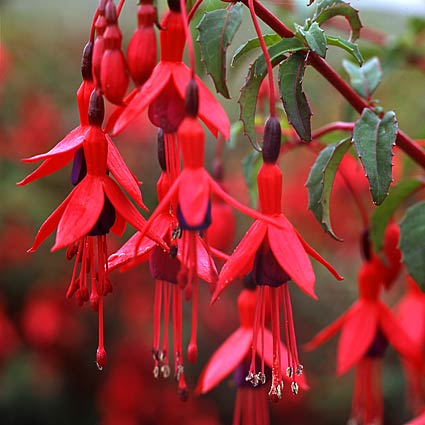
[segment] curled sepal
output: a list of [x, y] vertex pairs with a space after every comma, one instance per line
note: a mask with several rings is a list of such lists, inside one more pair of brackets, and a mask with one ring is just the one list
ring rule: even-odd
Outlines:
[[321, 151], [314, 164], [310, 172], [306, 185], [308, 189], [309, 201], [308, 207], [313, 213], [315, 217], [326, 232], [335, 239], [341, 241], [341, 239], [335, 235], [331, 225], [330, 212], [330, 198], [333, 182], [340, 163], [343, 157], [348, 150], [351, 144], [351, 139], [346, 139], [334, 144], [330, 145]]

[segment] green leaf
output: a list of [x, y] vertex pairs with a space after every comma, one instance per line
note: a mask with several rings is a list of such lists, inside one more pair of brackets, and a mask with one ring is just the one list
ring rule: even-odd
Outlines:
[[288, 119], [301, 139], [307, 142], [311, 141], [311, 126], [310, 119], [312, 114], [306, 97], [302, 88], [302, 83], [306, 65], [304, 55], [295, 53], [281, 63], [279, 70], [279, 84], [280, 92], [284, 108], [287, 115]]
[[[281, 62], [284, 58], [285, 60], [287, 54], [306, 49], [303, 43], [297, 38], [293, 37], [294, 38], [286, 38], [281, 40], [277, 43], [271, 46], [268, 50], [273, 67], [274, 66]], [[265, 59], [263, 53], [255, 62], [253, 67], [255, 76], [265, 75], [267, 71]]]
[[[239, 59], [248, 52], [260, 47], [260, 43], [258, 38], [254, 38], [249, 40], [238, 48], [234, 54], [231, 63], [231, 67], [235, 66]], [[278, 42], [283, 38], [276, 34], [267, 34], [263, 36], [266, 46], [270, 46]]]
[[308, 207], [313, 213], [315, 217], [321, 225], [324, 230], [335, 239], [341, 241], [335, 234], [331, 226], [330, 213], [330, 197], [334, 179], [340, 163], [343, 157], [351, 145], [351, 139], [347, 138], [335, 144], [330, 145], [323, 149], [320, 153], [311, 169], [306, 185], [308, 189], [309, 199], [309, 203]]
[[423, 291], [425, 290], [425, 205], [425, 201], [417, 204], [407, 210], [406, 214], [400, 224], [400, 229], [401, 233], [400, 240], [400, 248], [403, 255], [402, 260], [411, 276], [420, 286]]
[[205, 13], [198, 26], [199, 35], [197, 40], [200, 44], [202, 59], [206, 66], [207, 71], [211, 76], [217, 91], [227, 98], [231, 98], [226, 83], [226, 52], [227, 48], [231, 43], [242, 21], [242, 14], [243, 6], [240, 2], [225, 9], [220, 9]]
[[374, 252], [378, 252], [382, 249], [383, 245], [385, 230], [391, 218], [398, 207], [403, 201], [405, 199], [418, 189], [424, 186], [422, 181], [415, 179], [411, 179], [402, 182], [395, 186], [391, 187], [388, 197], [385, 200], [379, 207], [374, 210], [371, 218], [370, 233], [370, 237], [373, 247]]
[[351, 85], [358, 94], [364, 98], [369, 99], [380, 83], [382, 78], [382, 69], [378, 58], [374, 57], [369, 60], [360, 67], [347, 60], [343, 60], [343, 67], [350, 77]]
[[324, 32], [320, 27], [317, 22], [314, 22], [307, 31], [303, 28], [297, 25], [297, 32], [303, 36], [311, 50], [316, 53], [320, 56], [324, 58], [326, 56], [327, 46], [327, 41]]
[[374, 203], [378, 205], [382, 203], [388, 194], [388, 190], [392, 180], [392, 149], [395, 144], [398, 126], [394, 111], [389, 112], [381, 119], [373, 112], [369, 109], [365, 108], [354, 127], [353, 134], [353, 141], [358, 155], [361, 161], [369, 182], [371, 192]]
[[330, 45], [336, 46], [343, 49], [349, 53], [356, 59], [360, 66], [363, 64], [364, 60], [357, 44], [345, 40], [338, 36], [334, 36], [326, 35], [326, 39], [329, 46]]
[[[256, 103], [259, 89], [262, 81], [266, 75], [267, 71], [265, 60], [262, 54], [251, 66], [246, 77], [244, 86], [242, 87], [240, 96], [238, 101], [240, 105], [240, 119], [243, 121], [245, 133], [253, 144], [255, 144], [255, 117]], [[301, 41], [295, 38], [288, 38], [279, 41], [268, 49], [271, 59], [272, 65], [275, 66], [285, 58], [287, 53], [299, 50], [306, 49]]]
[[344, 16], [348, 21], [350, 25], [351, 29], [351, 33], [349, 41], [354, 42], [359, 36], [362, 25], [359, 17], [358, 10], [354, 9], [350, 4], [341, 0], [322, 0], [317, 3], [317, 8], [312, 20], [320, 25], [327, 20], [335, 16]]
[[256, 208], [258, 201], [258, 196], [257, 175], [260, 168], [262, 164], [262, 156], [261, 152], [253, 150], [248, 156], [244, 158], [242, 162], [243, 168], [243, 175], [248, 188], [248, 191], [250, 199], [250, 203], [252, 208]]

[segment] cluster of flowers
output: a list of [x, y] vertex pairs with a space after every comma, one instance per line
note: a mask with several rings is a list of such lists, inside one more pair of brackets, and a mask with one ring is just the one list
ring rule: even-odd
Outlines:
[[[95, 362], [101, 370], [107, 363], [103, 327], [103, 297], [113, 290], [108, 274], [114, 269], [127, 270], [147, 260], [155, 283], [153, 346], [154, 376], [167, 378], [174, 372], [180, 399], [186, 400], [188, 396], [184, 370], [183, 327], [182, 313], [184, 300], [192, 302], [192, 328], [186, 356], [189, 362], [196, 362], [197, 355], [198, 279], [209, 283], [213, 303], [231, 282], [242, 278], [246, 284], [237, 301], [241, 325], [212, 357], [201, 376], [197, 388], [198, 393], [207, 392], [232, 371], [236, 370], [238, 392], [234, 423], [269, 423], [266, 399], [257, 389], [271, 376], [269, 399], [277, 402], [282, 396], [286, 380], [293, 395], [308, 387], [299, 358], [288, 283], [290, 279], [310, 297], [315, 298], [315, 277], [309, 256], [323, 264], [339, 281], [343, 278], [302, 237], [282, 213], [282, 174], [277, 164], [281, 151], [281, 127], [272, 107], [264, 128], [262, 151], [263, 163], [257, 176], [260, 212], [249, 208], [229, 196], [204, 167], [205, 132], [200, 120], [216, 138], [229, 139], [230, 124], [225, 111], [194, 72], [182, 60], [186, 43], [191, 44], [184, 1], [168, 0], [169, 9], [159, 25], [155, 8], [150, 0], [142, 0], [138, 10], [138, 26], [129, 43], [126, 58], [122, 51], [122, 35], [117, 21], [124, 1], [116, 7], [113, 0], [101, 0], [94, 16], [90, 39], [82, 53], [82, 83], [77, 93], [80, 124], [48, 152], [23, 160], [30, 163], [42, 161], [41, 165], [18, 184], [24, 185], [55, 172], [72, 162], [71, 181], [75, 188], [42, 225], [30, 250], [34, 251], [57, 229], [53, 251], [67, 247], [66, 257], [75, 261], [67, 297], [75, 297], [80, 305], [88, 302], [99, 315], [99, 339]], [[359, 276], [360, 300], [340, 319], [313, 339], [307, 348], [312, 349], [334, 334], [338, 329], [343, 328], [338, 358], [338, 372], [343, 373], [358, 363], [352, 417], [359, 423], [382, 423], [382, 399], [376, 383], [379, 379], [379, 362], [389, 341], [403, 357], [413, 377], [422, 366], [419, 343], [414, 342], [379, 299], [381, 287], [390, 285], [400, 269], [397, 226], [392, 224], [387, 231], [387, 261], [383, 262], [367, 248]], [[139, 188], [141, 183], [127, 167], [112, 139], [146, 109], [151, 121], [158, 129], [158, 159], [162, 172], [157, 184], [158, 205], [147, 221], [133, 204], [146, 211]], [[229, 257], [210, 243], [211, 229], [224, 202], [256, 220]], [[127, 222], [138, 232], [114, 254], [108, 255], [107, 233], [123, 234]], [[104, 99], [117, 106], [104, 125]], [[156, 24], [160, 30], [160, 59], [157, 64]], [[127, 95], [130, 75], [136, 87]], [[171, 350], [169, 342], [170, 321], [173, 332]], [[286, 347], [282, 342], [282, 315]], [[215, 259], [224, 265], [217, 271]], [[266, 328], [270, 316], [271, 332]], [[173, 371], [169, 353], [173, 353]]]

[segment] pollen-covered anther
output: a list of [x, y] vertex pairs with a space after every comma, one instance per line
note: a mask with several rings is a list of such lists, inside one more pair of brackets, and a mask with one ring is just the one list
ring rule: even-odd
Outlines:
[[299, 391], [299, 386], [297, 382], [293, 381], [291, 384], [291, 390], [294, 395], [297, 395]]
[[280, 384], [274, 385], [270, 388], [270, 390], [268, 394], [270, 401], [277, 403], [282, 397], [283, 385], [281, 382]]
[[286, 370], [286, 374], [288, 378], [291, 378], [293, 375], [293, 371], [292, 367], [288, 367]]
[[163, 364], [160, 368], [160, 370], [162, 378], [166, 379], [169, 378], [171, 374], [171, 370], [168, 364]]
[[158, 365], [156, 365], [153, 370], [153, 375], [155, 379], [158, 379], [160, 371], [160, 369]]
[[304, 368], [302, 364], [298, 364], [297, 368], [296, 369], [296, 376], [299, 376], [303, 374], [303, 370]]
[[281, 144], [281, 127], [278, 119], [274, 116], [270, 116], [266, 122], [264, 132], [264, 138], [262, 150], [262, 154], [264, 162], [273, 164], [278, 160], [280, 152]]
[[176, 382], [177, 380], [178, 382], [184, 373], [184, 366], [182, 365], [178, 365], [175, 375]]

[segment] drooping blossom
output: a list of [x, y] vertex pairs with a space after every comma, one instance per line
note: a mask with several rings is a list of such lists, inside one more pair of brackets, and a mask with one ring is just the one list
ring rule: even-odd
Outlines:
[[[259, 297], [260, 289], [253, 287], [242, 290], [237, 301], [240, 325], [214, 353], [203, 370], [198, 381], [196, 392], [203, 394], [208, 392], [217, 385], [233, 371], [237, 392], [233, 425], [250, 424], [265, 425], [269, 423], [269, 416], [266, 395], [258, 384], [266, 380], [266, 374], [273, 366], [273, 335], [266, 327], [261, 328], [261, 337], [256, 342], [252, 339], [257, 314], [256, 309], [257, 303], [261, 302]], [[248, 383], [246, 378], [252, 359], [252, 355], [257, 363], [261, 362], [261, 375], [259, 375], [254, 387]], [[287, 367], [287, 349], [281, 342], [279, 348], [281, 359], [281, 374], [284, 375]], [[304, 389], [308, 388], [302, 376], [299, 384]], [[286, 376], [284, 379], [290, 382], [290, 378]], [[252, 280], [249, 275], [246, 280]], [[251, 349], [254, 343], [254, 350]]]
[[419, 371], [422, 365], [421, 352], [417, 343], [413, 341], [392, 312], [379, 298], [384, 283], [379, 269], [373, 261], [363, 263], [360, 269], [358, 278], [359, 290], [359, 299], [349, 310], [330, 325], [315, 336], [306, 346], [306, 350], [313, 350], [336, 334], [341, 329], [341, 334], [338, 345], [337, 360], [337, 375], [343, 374], [356, 365], [355, 384], [353, 398], [351, 418], [355, 423], [374, 424], [383, 424], [383, 411], [381, 373], [381, 363], [388, 345], [391, 344], [403, 360]]
[[[195, 235], [196, 248], [193, 254], [197, 262], [195, 270], [198, 275], [191, 278], [188, 286], [181, 278], [180, 269], [188, 269], [194, 265], [184, 263], [187, 259], [185, 252], [184, 239], [180, 237], [178, 221], [171, 208], [158, 215], [152, 223], [152, 227], [156, 232], [170, 247], [169, 252], [164, 252], [163, 248], [155, 242], [138, 232], [114, 254], [109, 257], [109, 270], [120, 268], [121, 272], [145, 261], [149, 261], [151, 274], [155, 281], [153, 354], [154, 360], [154, 377], [162, 376], [166, 378], [170, 375], [169, 358], [169, 344], [168, 331], [171, 305], [173, 329], [174, 364], [175, 376], [178, 383], [180, 398], [187, 399], [188, 393], [184, 376], [184, 370], [182, 340], [182, 311], [183, 291], [186, 298], [192, 299], [192, 333], [188, 349], [188, 361], [195, 362], [198, 350], [196, 342], [198, 298], [198, 276], [213, 286], [217, 279], [217, 272], [209, 251], [208, 247], [199, 235]], [[165, 168], [165, 158], [161, 157], [160, 162], [163, 168], [162, 173], [157, 185], [158, 198], [160, 202], [168, 192], [170, 185], [170, 177]], [[164, 141], [162, 137], [158, 137], [158, 148], [160, 157], [166, 153], [162, 145]], [[161, 316], [163, 316], [164, 330], [162, 344], [160, 347], [161, 331]]]
[[[160, 61], [155, 67], [149, 79], [140, 87], [136, 87], [125, 100], [127, 106], [118, 118], [114, 115], [113, 135], [119, 133], [145, 109], [149, 106], [149, 117], [154, 125], [163, 129], [165, 133], [175, 133], [185, 116], [184, 103], [186, 88], [193, 75], [190, 69], [182, 62], [182, 58], [186, 40], [185, 30], [180, 11], [179, 1], [170, 1], [170, 9], [166, 14], [161, 22], [160, 41]], [[216, 138], [220, 132], [228, 140], [230, 132], [230, 123], [224, 110], [201, 80], [195, 74], [195, 78], [199, 91], [199, 117]], [[112, 127], [109, 122], [107, 128]]]
[[[75, 293], [80, 303], [90, 300], [93, 307], [99, 311], [99, 346], [97, 354], [97, 362], [100, 368], [106, 364], [106, 354], [103, 343], [103, 296], [112, 290], [108, 277], [106, 234], [111, 230], [122, 235], [126, 221], [138, 229], [142, 229], [146, 221], [124, 194], [118, 185], [108, 174], [108, 143], [106, 135], [101, 128], [104, 112], [102, 96], [95, 90], [91, 95], [89, 111], [89, 125], [82, 144], [82, 150], [78, 150], [75, 156], [72, 177], [72, 181], [75, 187], [70, 194], [42, 225], [30, 250], [34, 252], [57, 227], [56, 240], [52, 251], [68, 246], [67, 257], [76, 259], [70, 286], [67, 294], [69, 298]], [[129, 193], [134, 178], [131, 174], [129, 185], [125, 179], [118, 180]], [[167, 250], [169, 248], [158, 238], [153, 238]]]
[[[278, 223], [280, 227], [261, 220], [256, 220], [242, 239], [220, 272], [217, 288], [213, 296], [212, 303], [216, 300], [225, 288], [233, 281], [251, 272], [255, 285], [260, 287], [260, 300], [258, 304], [258, 316], [253, 333], [253, 346], [255, 348], [259, 330], [264, 328], [266, 304], [270, 306], [273, 340], [272, 384], [269, 394], [273, 402], [281, 398], [283, 389], [279, 350], [281, 338], [280, 313], [282, 306], [284, 314], [286, 342], [288, 349], [288, 365], [287, 374], [292, 380], [291, 388], [294, 394], [298, 393], [298, 379], [304, 369], [299, 361], [289, 292], [288, 281], [292, 279], [309, 296], [316, 298], [314, 290], [315, 277], [308, 254], [323, 264], [338, 280], [342, 279], [336, 271], [311, 247], [305, 242], [281, 211], [282, 174], [276, 163], [279, 155], [281, 131], [278, 120], [274, 117], [270, 117], [266, 124], [263, 147], [263, 157], [264, 161], [257, 178], [261, 210], [262, 214], [269, 217]], [[259, 377], [253, 360], [248, 377], [255, 383]], [[268, 293], [270, 298], [265, 300]]]

